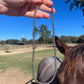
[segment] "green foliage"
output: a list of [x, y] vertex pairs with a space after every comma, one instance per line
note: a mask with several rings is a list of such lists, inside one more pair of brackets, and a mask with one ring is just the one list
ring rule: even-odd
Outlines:
[[2, 40], [1, 39], [0, 44], [4, 44], [6, 42]]
[[23, 42], [26, 42], [28, 40], [25, 38], [21, 38], [22, 43]]
[[33, 40], [31, 39], [26, 42], [28, 44], [33, 44]]
[[61, 36], [60, 39], [62, 42], [69, 43], [77, 43], [79, 39], [79, 37], [71, 36]]
[[72, 36], [71, 39], [72, 44], [73, 43], [77, 43], [77, 42], [79, 39], [79, 37], [76, 37]]
[[53, 38], [51, 37], [47, 39], [45, 39], [45, 43], [52, 44], [53, 42]]
[[39, 26], [40, 30], [39, 28], [40, 37], [46, 38], [50, 37], [51, 33], [52, 32], [48, 30], [47, 25], [41, 24], [43, 25]]
[[40, 42], [38, 43], [42, 43], [40, 44], [44, 43], [44, 38], [42, 37], [44, 36], [40, 37], [38, 41]]
[[83, 35], [81, 36], [80, 36], [78, 41], [76, 42], [79, 43], [84, 43], [84, 35]]
[[39, 33], [39, 30], [36, 26], [35, 29], [35, 36], [36, 38]]
[[41, 27], [40, 25], [38, 30], [36, 27], [35, 32], [35, 34], [38, 34], [38, 32], [40, 36], [39, 39], [35, 42], [39, 41], [37, 42], [42, 44], [43, 43], [47, 43], [49, 38], [51, 35], [51, 31], [48, 30], [47, 25], [42, 24]]
[[76, 9], [80, 9], [83, 13], [83, 17], [84, 15], [84, 0], [66, 0], [65, 2], [67, 3], [65, 4], [70, 3], [70, 10], [71, 12], [73, 8], [76, 7]]
[[8, 44], [16, 44], [20, 41], [16, 39], [8, 39], [10, 40], [6, 40], [5, 43]]
[[60, 40], [63, 42], [66, 42], [71, 43], [71, 37], [69, 36], [61, 36]]
[[[84, 43], [84, 35], [83, 35], [79, 37], [73, 36], [61, 36], [60, 39], [62, 42], [69, 43]], [[41, 37], [35, 40], [35, 43], [38, 44], [42, 43], [46, 44], [50, 44], [48, 43], [52, 44], [53, 42], [53, 36], [49, 36], [48, 38], [44, 37], [46, 38]], [[0, 41], [0, 44], [16, 44], [20, 41], [19, 40], [11, 39], [12, 40]], [[25, 43], [28, 44], [33, 44], [33, 40], [31, 39], [29, 40], [25, 40]]]

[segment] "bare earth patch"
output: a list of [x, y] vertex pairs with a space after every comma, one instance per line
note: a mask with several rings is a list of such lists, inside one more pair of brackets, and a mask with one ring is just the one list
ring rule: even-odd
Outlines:
[[[33, 50], [33, 48], [31, 47], [29, 48], [24, 48], [20, 49], [8, 50], [11, 52], [8, 53], [4, 51], [0, 51], [0, 55], [10, 55], [15, 54], [28, 52], [32, 52]], [[53, 49], [53, 47], [47, 47], [40, 46], [36, 47], [35, 51], [38, 51], [48, 49]]]
[[19, 70], [14, 68], [15, 69], [11, 68], [13, 69], [10, 69], [3, 73], [0, 73], [0, 84], [24, 84], [29, 80], [33, 78], [30, 76], [25, 76], [24, 73], [20, 72]]

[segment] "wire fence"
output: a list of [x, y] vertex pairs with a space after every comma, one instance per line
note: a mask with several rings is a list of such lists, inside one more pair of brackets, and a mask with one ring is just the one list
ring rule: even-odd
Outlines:
[[[19, 45], [15, 45], [7, 44], [3, 44], [5, 45], [0, 45], [0, 51], [13, 50], [17, 49], [21, 49], [33, 47], [32, 44]], [[36, 44], [36, 47], [53, 47], [53, 45], [51, 44]]]

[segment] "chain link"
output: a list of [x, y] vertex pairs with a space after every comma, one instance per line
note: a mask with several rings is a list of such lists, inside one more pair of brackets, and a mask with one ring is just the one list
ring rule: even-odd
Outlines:
[[53, 34], [53, 38], [54, 44], [53, 42], [54, 46], [54, 50], [55, 60], [55, 72], [53, 77], [49, 82], [45, 83], [40, 82], [35, 78], [34, 71], [34, 62], [35, 50], [35, 25], [36, 13], [40, 4], [38, 4], [36, 8], [34, 13], [34, 17], [33, 30], [33, 48], [32, 61], [32, 74], [35, 81], [40, 84], [49, 84], [55, 79], [56, 73], [56, 48], [55, 39], [55, 35], [54, 22], [54, 18], [53, 5], [52, 8], [52, 22]]

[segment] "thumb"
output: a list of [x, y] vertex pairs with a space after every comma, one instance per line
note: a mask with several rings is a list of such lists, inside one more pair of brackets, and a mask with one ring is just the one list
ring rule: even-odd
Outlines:
[[32, 3], [41, 3], [45, 0], [25, 0], [25, 2]]

